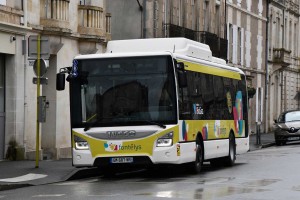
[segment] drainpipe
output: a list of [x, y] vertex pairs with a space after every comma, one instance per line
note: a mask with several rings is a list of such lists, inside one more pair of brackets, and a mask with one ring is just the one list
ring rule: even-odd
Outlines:
[[[24, 64], [24, 112], [23, 117], [24, 123], [23, 128], [23, 143], [24, 153], [24, 157], [26, 157], [26, 150], [27, 146], [26, 133], [25, 129], [26, 127], [26, 110], [28, 106], [27, 103], [27, 97], [26, 99], [27, 93], [26, 86], [27, 68], [27, 53], [25, 50], [23, 57], [24, 55], [24, 60], [23, 58]], [[27, 18], [28, 20], [27, 13], [27, 0], [22, 0], [23, 13], [24, 13], [23, 19], [24, 27], [27, 27]], [[21, 45], [26, 45], [27, 44], [26, 33], [23, 37], [23, 41], [25, 41], [25, 44], [24, 43]]]
[[167, 7], [168, 9], [167, 0], [164, 0], [164, 5], [165, 3], [164, 9], [165, 7], [164, 20], [164, 37], [167, 38], [167, 11], [168, 11]]
[[139, 1], [140, 0], [137, 0], [137, 1], [139, 8], [139, 9], [141, 13], [141, 36], [139, 37], [143, 38], [143, 23], [144, 25], [143, 21], [144, 17], [143, 16], [143, 7]]
[[143, 33], [143, 38], [147, 38], [146, 29], [146, 16], [147, 10], [146, 1], [148, 0], [143, 0], [143, 11], [144, 9], [143, 16], [143, 27], [142, 25]]
[[226, 38], [223, 38], [227, 40], [227, 0], [225, 0], [225, 10], [224, 8], [225, 12], [225, 17], [224, 32], [224, 37]]
[[24, 17], [24, 26], [27, 27], [27, 1], [26, 0], [22, 0], [23, 7]]
[[266, 15], [267, 19], [266, 24], [266, 36], [265, 53], [265, 67], [266, 71], [265, 76], [265, 110], [266, 108], [265, 117], [265, 131], [267, 131], [269, 122], [268, 115], [269, 111], [268, 106], [269, 106], [268, 101], [268, 91], [269, 93], [268, 86], [269, 79], [268, 66], [268, 45], [269, 23], [269, 8], [270, 0], [267, 0], [267, 6]]
[[227, 31], [227, 19], [228, 21], [227, 16], [227, 0], [225, 0], [225, 9], [224, 7], [225, 12], [225, 16], [224, 31], [224, 39], [227, 40], [227, 48], [226, 55], [227, 53], [226, 59], [226, 63], [228, 63], [228, 56], [227, 58], [228, 54], [228, 46]]

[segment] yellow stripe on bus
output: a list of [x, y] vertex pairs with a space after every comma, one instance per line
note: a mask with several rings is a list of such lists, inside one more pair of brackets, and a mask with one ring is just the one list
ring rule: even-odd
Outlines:
[[190, 62], [185, 61], [181, 61], [183, 62], [185, 66], [185, 70], [199, 72], [207, 74], [215, 75], [225, 77], [234, 79], [241, 80], [241, 75], [237, 72], [232, 71], [215, 67], [211, 66], [207, 66]]

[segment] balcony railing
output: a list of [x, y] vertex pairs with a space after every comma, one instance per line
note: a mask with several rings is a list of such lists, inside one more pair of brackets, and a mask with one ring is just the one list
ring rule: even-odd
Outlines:
[[41, 24], [45, 27], [58, 28], [68, 30], [69, 28], [69, 6], [70, 0], [41, 0], [41, 7], [40, 11], [41, 15]]
[[0, 22], [3, 22], [18, 25], [24, 25], [23, 22], [24, 24], [23, 20], [24, 14], [23, 10], [20, 10], [6, 6], [2, 5], [0, 5]]
[[192, 40], [197, 41], [196, 34], [195, 36], [195, 31], [176, 25], [170, 24], [165, 25], [167, 26], [168, 33], [168, 37], [184, 37]]
[[271, 2], [275, 2], [282, 5], [283, 7], [285, 4], [285, 0], [271, 0]]
[[110, 22], [111, 15], [108, 13], [105, 15], [103, 8], [95, 6], [85, 5], [78, 5], [78, 30], [79, 34], [87, 36], [95, 37], [99, 37], [102, 39], [106, 40], [110, 38], [110, 31], [111, 27]]
[[106, 38], [107, 40], [111, 40], [111, 15], [112, 14], [108, 13], [106, 15]]
[[166, 24], [167, 28], [167, 36], [170, 37], [183, 37], [196, 41], [209, 45], [210, 48], [213, 56], [221, 58], [227, 60], [227, 40], [219, 37], [215, 34], [209, 32], [201, 31], [196, 31], [172, 24]]
[[200, 42], [205, 44], [209, 45], [212, 52], [212, 55], [216, 57], [220, 56], [219, 55], [219, 40], [218, 42], [219, 37], [215, 34], [209, 32], [203, 31], [198, 32], [196, 33], [200, 35], [199, 36]]
[[274, 48], [273, 51], [273, 62], [278, 64], [282, 66], [282, 67], [286, 67], [290, 65], [291, 63], [291, 51], [286, 50], [283, 48]]

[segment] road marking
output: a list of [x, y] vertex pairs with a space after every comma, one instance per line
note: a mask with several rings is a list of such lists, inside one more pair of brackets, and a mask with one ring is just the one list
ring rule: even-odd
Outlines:
[[101, 194], [97, 195], [87, 195], [90, 197], [111, 197], [120, 196], [120, 194]]
[[45, 198], [52, 197], [60, 197], [66, 195], [64, 194], [43, 194], [39, 195], [35, 195], [31, 197], [41, 197]]
[[13, 183], [17, 182], [21, 182], [33, 180], [47, 177], [47, 175], [43, 174], [39, 174], [29, 173], [29, 174], [17, 177], [4, 179], [0, 179], [0, 182], [9, 182]]
[[53, 185], [64, 186], [69, 186], [81, 184], [86, 183], [91, 183], [98, 182], [99, 180], [95, 178], [95, 179], [86, 180], [74, 181], [70, 181], [58, 183], [54, 183]]

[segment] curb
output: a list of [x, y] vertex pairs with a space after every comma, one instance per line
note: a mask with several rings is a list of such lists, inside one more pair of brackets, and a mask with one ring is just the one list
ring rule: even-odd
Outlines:
[[275, 146], [275, 142], [271, 142], [271, 143], [262, 144], [261, 148], [267, 148], [268, 147]]
[[75, 180], [87, 178], [100, 176], [103, 175], [103, 172], [98, 169], [99, 168], [92, 167], [91, 168], [87, 168], [79, 169], [67, 177], [66, 176], [65, 181]]
[[5, 184], [0, 183], [0, 191], [15, 189], [26, 187], [29, 187], [34, 185], [28, 184], [9, 184], [5, 183]]

